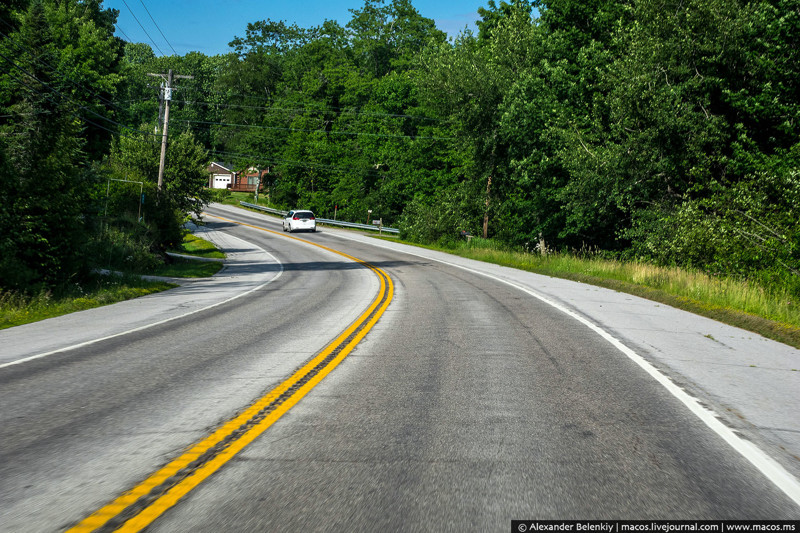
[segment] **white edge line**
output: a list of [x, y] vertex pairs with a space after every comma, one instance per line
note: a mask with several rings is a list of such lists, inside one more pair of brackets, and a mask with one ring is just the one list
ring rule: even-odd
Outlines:
[[736, 451], [766, 476], [770, 481], [787, 495], [796, 505], [800, 506], [800, 481], [785, 469], [774, 459], [754, 444], [738, 435], [735, 431], [725, 425], [714, 411], [703, 406], [698, 399], [692, 396], [680, 387], [643, 357], [637, 353], [607, 331], [576, 312], [528, 288], [494, 275], [440, 259], [361, 240], [343, 235], [326, 232], [341, 238], [354, 241], [437, 262], [489, 278], [517, 289], [566, 314], [583, 324], [606, 340], [638, 365], [681, 402], [696, 416]]
[[[97, 343], [144, 330], [205, 311], [230, 302], [237, 299], [245, 296], [263, 288], [278, 279], [284, 271], [283, 266], [274, 256], [259, 246], [255, 245], [276, 262], [280, 268], [278, 274], [264, 283], [247, 291], [227, 299], [205, 307], [188, 312], [184, 314], [168, 318], [160, 321], [96, 339], [38, 354], [21, 359], [6, 363], [0, 365], [0, 369], [28, 362], [58, 353], [70, 351]], [[245, 240], [238, 237], [228, 235], [236, 239]]]

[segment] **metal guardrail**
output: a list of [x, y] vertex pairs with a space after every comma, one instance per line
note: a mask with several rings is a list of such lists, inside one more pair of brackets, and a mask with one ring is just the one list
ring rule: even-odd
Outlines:
[[285, 216], [288, 212], [262, 206], [242, 201], [239, 201], [240, 205], [251, 208], [263, 211], [282, 216]]
[[[316, 218], [317, 222], [325, 224], [351, 228], [384, 232], [394, 234], [399, 234], [399, 229], [395, 228], [384, 227], [366, 224], [353, 223], [321, 218]], [[288, 212], [262, 206], [242, 201], [240, 201], [240, 205], [251, 208], [263, 211], [280, 216], [285, 216]]]

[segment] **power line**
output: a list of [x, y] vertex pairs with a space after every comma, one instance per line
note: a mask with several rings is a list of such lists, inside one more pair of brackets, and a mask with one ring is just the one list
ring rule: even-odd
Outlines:
[[[68, 102], [77, 106], [77, 110], [70, 115], [78, 118], [96, 127], [117, 135], [125, 136], [125, 135], [107, 128], [85, 117], [79, 115], [80, 110], [86, 111], [106, 121], [126, 129], [149, 135], [148, 133], [137, 130], [133, 130], [127, 126], [108, 118], [82, 105], [41, 80], [11, 60], [4, 54], [0, 51], [0, 57], [20, 71], [40, 84], [51, 93], [54, 93], [61, 97], [63, 101]], [[40, 91], [24, 82], [24, 81], [10, 72], [7, 74], [31, 90], [43, 96], [58, 106], [57, 102]]]
[[115, 24], [116, 28], [125, 38], [127, 42], [132, 43], [133, 43], [133, 41], [124, 31], [118, 24]]
[[[124, 114], [128, 111], [122, 108], [111, 100], [62, 74], [58, 69], [38, 55], [27, 46], [19, 43], [12, 37], [0, 31], [6, 42], [12, 44], [18, 52], [25, 50], [32, 55], [28, 63], [42, 65], [48, 69], [52, 75], [56, 76], [61, 80], [70, 84], [84, 94], [92, 95], [109, 107], [114, 108]], [[132, 132], [148, 135], [148, 133], [138, 129], [118, 122], [82, 105], [73, 96], [62, 93], [46, 84], [3, 55], [4, 60], [10, 63], [15, 67], [47, 88], [52, 92], [59, 95], [62, 99], [78, 106], [78, 110], [83, 110], [119, 127]], [[135, 138], [118, 131], [111, 130], [83, 117], [79, 117], [88, 123], [111, 134], [131, 138]], [[9, 28], [14, 29], [7, 21], [0, 17], [0, 21]], [[19, 78], [14, 77], [28, 88], [35, 91], [31, 86], [24, 83]], [[46, 51], [48, 55], [52, 55], [50, 51]], [[72, 114], [77, 115], [78, 111]]]
[[127, 4], [126, 0], [122, 0], [125, 5], [135, 20], [142, 29], [147, 36], [162, 56], [167, 56], [161, 50], [147, 31], [133, 12], [129, 5]]
[[305, 161], [295, 161], [273, 158], [266, 158], [262, 155], [239, 153], [241, 152], [232, 152], [213, 149], [209, 152], [213, 153], [243, 159], [257, 159], [269, 164], [284, 164], [335, 171], [340, 172], [350, 171], [367, 172], [391, 175], [391, 172], [378, 170], [373, 168], [353, 167], [346, 167], [327, 165]]
[[[420, 120], [428, 120], [436, 122], [446, 122], [444, 119], [414, 115], [406, 115], [398, 113], [379, 113], [371, 111], [356, 111], [351, 107], [343, 107], [319, 105], [319, 109], [309, 108], [309, 106], [296, 108], [292, 108], [255, 106], [240, 106], [245, 108], [249, 107], [253, 109], [273, 109], [281, 111], [326, 111], [331, 110], [356, 115], [371, 115], [381, 117], [412, 118]], [[234, 96], [267, 102], [271, 100], [262, 96], [257, 96], [250, 94], [226, 93], [215, 91], [207, 91], [188, 86], [184, 91], [199, 93], [208, 96], [212, 95], [229, 97]], [[211, 105], [217, 105], [225, 107], [235, 107], [239, 104], [214, 104], [212, 101]]]
[[[4, 54], [0, 52], [0, 57], [17, 69], [40, 84], [52, 93], [58, 94], [62, 99], [73, 104], [77, 104], [79, 110], [85, 110], [95, 115], [100, 118], [110, 122], [114, 122], [113, 120], [103, 116], [88, 108], [79, 104], [69, 97], [65, 97], [61, 92], [39, 79], [37, 77], [18, 65]], [[43, 94], [22, 81], [22, 80], [9, 72], [9, 74], [29, 88], [41, 94]], [[51, 100], [53, 103], [57, 103], [55, 101]]]
[[[223, 104], [207, 103], [210, 105], [218, 105], [222, 107], [235, 107], [293, 112], [317, 111], [322, 112], [330, 110], [343, 112], [348, 114], [374, 116], [383, 116], [397, 118], [408, 118], [441, 122], [446, 120], [415, 115], [383, 113], [363, 111], [357, 111], [352, 108], [347, 107], [327, 106], [321, 106], [317, 109], [307, 107], [295, 108], [286, 108], [258, 106], [248, 106], [233, 104]], [[232, 96], [259, 100], [268, 102], [270, 100], [261, 96], [232, 93], [225, 93], [213, 91], [206, 91], [195, 88], [188, 87], [183, 90], [190, 92], [198, 92], [207, 95], [215, 95], [228, 97]]]
[[[153, 141], [147, 141], [146, 139], [142, 139], [111, 130], [85, 117], [79, 115], [79, 111], [77, 110], [67, 116], [77, 118], [100, 129], [101, 129], [113, 134], [145, 142], [151, 142], [151, 144], [158, 144]], [[46, 94], [33, 87], [17, 76], [10, 72], [6, 72], [9, 76], [16, 80], [21, 84], [34, 92], [45, 97], [49, 101], [57, 105], [58, 103]], [[30, 77], [47, 87], [47, 85], [31, 75], [26, 73]], [[51, 92], [58, 92], [51, 89]], [[136, 130], [140, 133], [147, 133]]]
[[318, 130], [312, 130], [296, 128], [287, 128], [241, 124], [232, 124], [219, 122], [205, 121], [182, 120], [182, 122], [189, 124], [199, 124], [213, 126], [219, 126], [280, 131], [316, 133], [323, 133], [331, 135], [342, 135], [363, 136], [383, 138], [423, 139], [430, 140], [453, 140], [454, 137], [413, 136], [405, 135], [381, 134], [362, 132], [353, 132], [330, 130], [332, 131]]
[[[68, 82], [84, 93], [89, 93], [96, 97], [104, 103], [124, 113], [125, 111], [110, 100], [104, 97], [98, 93], [75, 81], [60, 73], [56, 67], [42, 59], [40, 54], [36, 59], [31, 58], [31, 63], [43, 65], [49, 69], [52, 74], [56, 75], [66, 82]], [[24, 49], [33, 55], [35, 52], [25, 45], [21, 44], [4, 32], [0, 31], [0, 35], [4, 37], [6, 41], [13, 45], [19, 51]], [[0, 17], [0, 22], [11, 28], [10, 24]]]
[[54, 113], [51, 111], [44, 111], [20, 113], [1, 115], [0, 114], [0, 118], [12, 118], [22, 116], [34, 116], [52, 114]]
[[[316, 108], [311, 107], [285, 108], [270, 106], [260, 106], [214, 102], [207, 102], [191, 100], [174, 100], [174, 102], [184, 104], [189, 106], [194, 105], [210, 107], [241, 109], [295, 113], [338, 111], [343, 115], [370, 116], [394, 118], [405, 118], [438, 122], [448, 122], [447, 120], [416, 115], [382, 113], [374, 112], [360, 111], [350, 108], [331, 106], [320, 106]], [[246, 98], [252, 98], [261, 99], [261, 97], [237, 94], [229, 94], [211, 91], [205, 91], [190, 87], [181, 88], [182, 91], [200, 93], [206, 96], [218, 95], [221, 96], [238, 96]], [[156, 86], [148, 85], [149, 88], [157, 88]]]
[[[195, 101], [187, 100], [181, 102], [188, 104], [194, 104], [210, 106], [217, 106], [225, 108], [235, 108], [259, 110], [291, 112], [315, 112], [338, 111], [344, 114], [398, 118], [405, 118], [430, 121], [435, 122], [447, 122], [447, 119], [442, 119], [418, 115], [398, 114], [363, 111], [357, 110], [352, 107], [328, 106], [317, 104], [309, 106], [294, 108], [286, 108], [270, 106], [262, 106]], [[270, 99], [262, 96], [241, 94], [242, 93], [230, 93], [206, 90], [193, 87], [187, 87], [180, 89], [186, 92], [199, 93], [206, 97], [211, 96], [236, 97], [259, 100], [265, 102], [270, 102]]]
[[174, 55], [178, 56], [179, 55], [161, 30], [155, 20], [142, 0], [140, 2], [144, 8], [151, 20], [158, 30], [161, 35], [173, 51]]
[[261, 106], [254, 106], [235, 104], [229, 104], [209, 102], [203, 102], [187, 100], [181, 100], [180, 102], [189, 105], [201, 105], [209, 107], [216, 106], [222, 108], [232, 108], [271, 111], [292, 113], [319, 112], [324, 112], [332, 109], [337, 110], [342, 110], [342, 114], [353, 115], [372, 116], [392, 118], [409, 118], [422, 120], [441, 121], [440, 119], [410, 115], [381, 113], [355, 111], [350, 109], [329, 107], [317, 109], [303, 108], [285, 108]]

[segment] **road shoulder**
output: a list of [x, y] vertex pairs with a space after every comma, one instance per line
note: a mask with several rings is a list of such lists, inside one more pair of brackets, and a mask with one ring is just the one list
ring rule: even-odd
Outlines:
[[0, 344], [4, 347], [0, 356], [0, 368], [47, 356], [98, 340], [145, 328], [207, 309], [245, 294], [270, 282], [281, 274], [283, 268], [275, 258], [257, 246], [222, 232], [199, 226], [196, 234], [213, 243], [228, 255], [222, 269], [211, 278], [168, 279], [181, 286], [174, 289], [134, 299], [10, 328], [0, 331]]

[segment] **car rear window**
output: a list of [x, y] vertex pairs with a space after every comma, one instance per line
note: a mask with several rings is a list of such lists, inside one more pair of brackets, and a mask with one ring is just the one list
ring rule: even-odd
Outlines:
[[314, 218], [314, 216], [312, 212], [308, 211], [299, 211], [295, 213], [295, 217], [296, 216], [300, 218]]

